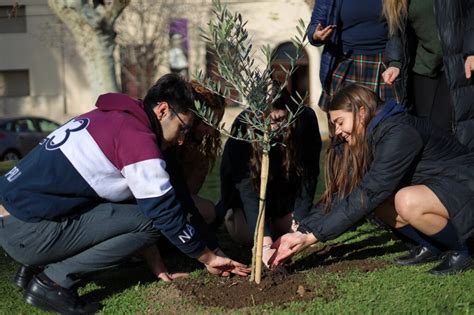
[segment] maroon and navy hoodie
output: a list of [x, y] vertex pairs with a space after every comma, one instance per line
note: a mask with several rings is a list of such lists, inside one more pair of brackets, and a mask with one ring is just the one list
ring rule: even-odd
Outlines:
[[188, 223], [170, 183], [169, 176], [165, 169], [166, 165], [157, 142], [157, 137], [145, 112], [142, 103], [122, 94], [106, 94], [99, 97], [96, 109], [74, 118], [50, 134], [9, 172], [0, 179], [0, 202], [14, 217], [27, 222], [37, 222], [43, 220], [58, 220], [76, 215], [89, 209], [102, 202], [119, 202], [135, 198], [141, 211], [153, 221], [155, 227], [176, 246], [183, 252], [192, 257], [198, 257], [205, 248], [193, 226]]

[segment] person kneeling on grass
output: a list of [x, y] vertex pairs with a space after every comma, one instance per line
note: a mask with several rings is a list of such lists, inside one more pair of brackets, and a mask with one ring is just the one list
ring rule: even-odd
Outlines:
[[[275, 238], [287, 232], [291, 231], [293, 219], [298, 221], [308, 215], [312, 207], [319, 171], [319, 159], [321, 147], [321, 139], [315, 112], [310, 108], [306, 106], [290, 127], [276, 140], [269, 153], [269, 177], [266, 198], [266, 213], [262, 261], [266, 266], [274, 251], [270, 247]], [[225, 209], [230, 209], [225, 218], [225, 224], [232, 239], [238, 243], [245, 245], [252, 245], [259, 209], [259, 191], [261, 151], [256, 144], [229, 138], [225, 145], [221, 165], [221, 185], [222, 201], [218, 204]], [[274, 102], [270, 114], [273, 130], [277, 130], [288, 115], [288, 111], [296, 112], [297, 106], [285, 88], [280, 97]], [[235, 133], [255, 132], [249, 124], [241, 121], [242, 113], [234, 122], [232, 129]]]
[[[217, 217], [215, 207], [213, 202], [198, 195], [208, 174], [212, 168], [221, 150], [221, 141], [219, 132], [205, 123], [200, 117], [195, 117], [192, 127], [186, 134], [182, 145], [167, 148], [163, 153], [166, 164], [166, 170], [170, 177], [171, 184], [175, 190], [177, 198], [186, 212], [186, 216], [189, 222], [195, 227], [210, 250], [222, 257], [226, 256], [219, 246], [215, 228], [222, 220]], [[218, 122], [223, 118], [225, 104], [224, 98], [210, 91], [196, 81], [192, 81], [191, 84], [194, 97], [201, 105], [212, 109]], [[153, 265], [161, 267], [155, 269], [158, 277], [167, 282], [172, 280], [163, 261], [159, 262], [160, 253], [156, 247], [152, 256], [156, 257], [158, 262]], [[171, 275], [177, 277], [186, 276], [186, 274], [181, 273]]]
[[[122, 94], [106, 94], [99, 97], [96, 109], [72, 119], [49, 135], [28, 155], [0, 180], [0, 245], [14, 259], [24, 265], [17, 276], [18, 284], [24, 286], [26, 302], [43, 309], [61, 313], [82, 314], [95, 312], [101, 305], [86, 303], [77, 296], [76, 289], [78, 282], [88, 274], [116, 266], [135, 252], [145, 249], [145, 256], [158, 276], [160, 266], [153, 266], [159, 260], [151, 254], [157, 249], [153, 245], [161, 233], [183, 252], [205, 264], [210, 273], [247, 275], [249, 271], [247, 267], [226, 257], [217, 256], [204, 245], [194, 227], [186, 221], [185, 215], [170, 183], [161, 151], [168, 147], [181, 144], [193, 121], [192, 105], [194, 100], [190, 85], [176, 74], [164, 75], [151, 87], [142, 103]], [[120, 203], [135, 197], [137, 204]], [[33, 266], [44, 266], [41, 272]]]
[[[474, 267], [474, 260], [470, 255], [465, 241], [474, 233], [474, 153], [460, 143], [450, 134], [436, 127], [427, 119], [417, 118], [408, 114], [394, 100], [381, 104], [373, 92], [359, 85], [351, 85], [341, 89], [330, 104], [329, 111], [330, 131], [333, 137], [334, 147], [330, 150], [326, 159], [325, 174], [327, 187], [321, 202], [311, 215], [301, 222], [297, 232], [284, 235], [272, 245], [276, 250], [271, 260], [273, 266], [277, 266], [296, 253], [313, 243], [333, 239], [348, 229], [365, 216], [372, 212], [399, 232], [420, 245], [405, 256], [395, 259], [396, 264], [407, 265], [441, 260], [440, 264], [429, 271], [437, 275], [461, 272]], [[442, 248], [450, 251], [445, 255], [441, 255]]]

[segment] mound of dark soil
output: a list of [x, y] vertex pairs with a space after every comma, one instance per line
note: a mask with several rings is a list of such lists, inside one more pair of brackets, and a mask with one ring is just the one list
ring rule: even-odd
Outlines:
[[[249, 281], [249, 278], [234, 277], [228, 278], [209, 277], [185, 280], [175, 283], [176, 287], [186, 296], [190, 298], [197, 303], [206, 306], [216, 306], [231, 309], [247, 307], [263, 304], [272, 304], [276, 306], [280, 306], [290, 302], [311, 300], [315, 298], [321, 298], [327, 301], [337, 298], [338, 294], [336, 284], [322, 284], [317, 281], [309, 284], [306, 280], [306, 274], [299, 272], [288, 274], [266, 270], [262, 276], [262, 280], [259, 285]], [[344, 273], [353, 271], [364, 272], [371, 272], [377, 270], [384, 269], [388, 264], [387, 262], [369, 259], [362, 260], [344, 260], [333, 263], [329, 265], [322, 265], [312, 269], [316, 275], [322, 275], [326, 273]]]
[[289, 302], [296, 301], [310, 300], [314, 298], [314, 287], [306, 284], [305, 275], [301, 273], [297, 273], [289, 275], [284, 273], [267, 271], [262, 277], [262, 281], [259, 285], [249, 281], [249, 278], [234, 277], [228, 278], [207, 277], [203, 279], [195, 279], [178, 283], [175, 284], [184, 294], [190, 297], [198, 303], [207, 306], [218, 306], [226, 308], [240, 308], [269, 303], [273, 303], [273, 305], [282, 305]]

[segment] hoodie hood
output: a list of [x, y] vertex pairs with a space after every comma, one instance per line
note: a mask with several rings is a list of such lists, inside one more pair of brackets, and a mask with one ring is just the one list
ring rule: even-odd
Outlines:
[[119, 93], [109, 93], [100, 95], [96, 103], [96, 107], [102, 111], [110, 111], [125, 112], [133, 116], [151, 128], [151, 123], [149, 118], [144, 109], [144, 106], [142, 102], [138, 100], [132, 98], [127, 95]]
[[367, 128], [367, 132], [372, 132], [377, 126], [380, 123], [389, 117], [390, 117], [399, 113], [405, 112], [405, 109], [393, 99], [389, 99], [376, 114], [372, 119], [369, 124]]

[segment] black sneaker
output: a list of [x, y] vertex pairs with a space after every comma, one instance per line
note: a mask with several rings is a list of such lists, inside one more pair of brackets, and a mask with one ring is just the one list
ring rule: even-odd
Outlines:
[[43, 268], [33, 266], [21, 265], [16, 274], [13, 280], [14, 284], [20, 288], [24, 290], [26, 289], [33, 276], [41, 272]]
[[434, 252], [427, 247], [419, 245], [410, 250], [408, 255], [401, 256], [394, 259], [394, 263], [401, 266], [414, 265], [422, 264], [430, 262], [439, 260], [441, 259], [441, 255], [439, 251]]
[[474, 268], [474, 259], [468, 255], [462, 255], [455, 251], [451, 251], [445, 256], [440, 264], [429, 271], [431, 274], [438, 275], [442, 275], [453, 274], [463, 272], [468, 270]]
[[40, 274], [40, 276], [33, 276], [24, 294], [24, 298], [27, 303], [47, 311], [63, 314], [93, 314], [99, 310], [101, 306], [100, 303], [87, 303], [80, 299], [75, 291], [61, 287], [55, 284], [50, 280], [46, 282], [41, 280], [40, 278], [47, 278], [44, 274]]

